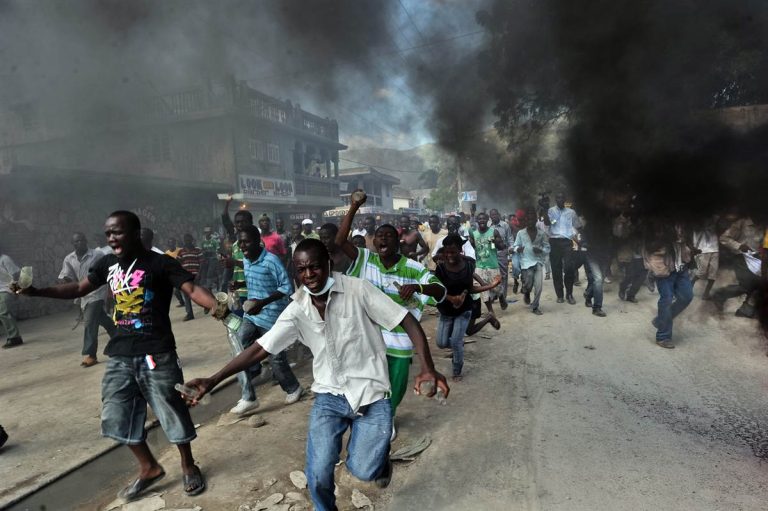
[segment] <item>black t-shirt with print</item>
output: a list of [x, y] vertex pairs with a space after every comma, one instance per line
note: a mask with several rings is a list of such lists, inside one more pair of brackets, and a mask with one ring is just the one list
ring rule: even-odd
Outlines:
[[[470, 258], [465, 257], [465, 265], [463, 269], [457, 272], [447, 270], [444, 264], [438, 264], [434, 273], [437, 278], [443, 283], [447, 290], [447, 294], [452, 296], [459, 295], [464, 291], [470, 293], [474, 286], [473, 277], [475, 270], [475, 262]], [[436, 305], [438, 310], [442, 315], [453, 317], [459, 316], [465, 312], [472, 309], [473, 301], [470, 295], [469, 294], [459, 308], [455, 308], [450, 301], [446, 300]]]
[[105, 255], [91, 267], [88, 277], [89, 281], [97, 287], [107, 283], [115, 302], [115, 309], [113, 319], [117, 329], [105, 348], [104, 353], [109, 356], [130, 356], [161, 353], [175, 350], [175, 341], [169, 316], [169, 309], [174, 288], [179, 287], [186, 282], [194, 280], [194, 276], [182, 268], [178, 261], [169, 256], [145, 250], [134, 260], [120, 260], [113, 254]]

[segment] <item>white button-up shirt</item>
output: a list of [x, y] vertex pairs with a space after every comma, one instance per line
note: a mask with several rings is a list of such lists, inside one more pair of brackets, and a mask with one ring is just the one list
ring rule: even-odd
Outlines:
[[400, 324], [408, 311], [397, 304], [372, 284], [364, 280], [333, 272], [334, 283], [330, 289], [324, 321], [312, 303], [311, 297], [302, 287], [291, 296], [293, 300], [278, 318], [274, 326], [257, 341], [269, 353], [276, 354], [287, 348], [297, 339], [310, 348], [313, 354], [313, 392], [343, 395], [355, 412], [361, 407], [389, 396], [390, 388], [385, 346], [380, 327], [390, 330]]
[[[88, 249], [82, 258], [78, 258], [77, 254], [73, 251], [64, 258], [62, 269], [58, 277], [60, 279], [68, 279], [74, 282], [78, 282], [87, 277], [90, 269], [96, 261], [103, 257], [103, 253], [98, 249]], [[102, 286], [87, 295], [79, 299], [82, 310], [90, 303], [100, 300], [106, 300], [106, 286]]]

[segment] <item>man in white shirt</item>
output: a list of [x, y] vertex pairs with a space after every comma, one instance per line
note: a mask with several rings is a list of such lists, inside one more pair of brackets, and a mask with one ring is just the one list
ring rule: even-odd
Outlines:
[[334, 467], [339, 460], [343, 434], [351, 428], [347, 449], [346, 468], [357, 478], [367, 481], [374, 480], [383, 488], [391, 477], [391, 464], [388, 458], [392, 422], [386, 347], [381, 334], [381, 327], [392, 329], [399, 325], [405, 329], [415, 346], [421, 366], [421, 373], [415, 377], [414, 391], [419, 392], [422, 383], [430, 382], [448, 396], [449, 389], [443, 375], [435, 371], [424, 331], [413, 316], [369, 282], [331, 271], [330, 258], [324, 245], [317, 240], [307, 239], [297, 245], [293, 260], [297, 278], [302, 286], [292, 297], [292, 301], [280, 315], [272, 329], [211, 377], [192, 380], [186, 384], [199, 392], [195, 402], [226, 378], [264, 360], [271, 353], [278, 354], [297, 339], [310, 348], [314, 356], [313, 369], [315, 398], [308, 428], [306, 474], [313, 503], [317, 511], [335, 510]]
[[[115, 332], [114, 324], [105, 311], [106, 285], [94, 291], [79, 299], [84, 326], [84, 333], [81, 366], [86, 368], [94, 365], [98, 362], [97, 358], [98, 340], [98, 329], [101, 325], [111, 337]], [[58, 279], [62, 282], [78, 282], [86, 278], [93, 264], [102, 257], [102, 252], [88, 248], [87, 239], [83, 233], [78, 232], [73, 235], [72, 242], [75, 250], [65, 257]]]
[[[558, 303], [563, 303], [566, 299], [571, 306], [576, 303], [573, 294], [573, 289], [575, 273], [572, 243], [576, 236], [577, 230], [581, 225], [575, 211], [565, 205], [565, 197], [563, 193], [558, 193], [555, 197], [556, 205], [550, 208], [544, 218], [544, 223], [548, 228], [548, 232], [551, 249], [550, 258], [553, 281]], [[565, 299], [562, 295], [565, 287]]]
[[10, 287], [10, 283], [19, 277], [20, 269], [10, 257], [2, 252], [0, 247], [0, 329], [4, 330], [6, 337], [6, 342], [2, 347], [6, 349], [22, 345], [23, 341], [18, 329], [15, 318], [12, 311], [15, 300], [15, 296]]

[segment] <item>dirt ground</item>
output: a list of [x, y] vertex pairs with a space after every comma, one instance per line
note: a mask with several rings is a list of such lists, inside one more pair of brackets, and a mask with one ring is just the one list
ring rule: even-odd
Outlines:
[[[607, 285], [606, 318], [593, 317], [584, 305], [555, 304], [550, 281], [546, 281], [541, 316], [530, 314], [520, 301], [501, 314], [502, 330], [485, 330], [466, 345], [465, 381], [453, 384], [448, 406], [409, 394], [398, 412], [397, 449], [430, 434], [433, 443], [412, 464], [396, 464], [392, 484], [384, 491], [354, 481], [339, 467], [340, 509], [354, 509], [350, 496], [355, 488], [370, 498], [377, 509], [478, 510], [764, 510], [768, 499], [763, 461], [768, 455], [765, 421], [768, 358], [754, 322], [727, 315], [717, 317], [709, 304], [696, 298], [675, 324], [675, 350], [664, 350], [653, 343], [652, 317], [657, 296], [641, 290], [638, 305], [617, 300], [615, 284]], [[28, 488], [93, 451], [111, 443], [98, 437], [99, 385], [102, 365], [84, 371], [78, 367], [81, 332], [70, 332], [70, 315], [21, 323], [27, 346], [0, 354], [2, 367], [0, 421], [13, 437], [0, 456], [0, 500]], [[268, 423], [256, 430], [244, 422], [232, 424], [215, 419], [202, 424], [192, 448], [208, 480], [208, 492], [191, 499], [181, 493], [177, 453], [169, 448], [157, 454], [169, 475], [156, 489], [163, 503], [154, 509], [201, 508], [206, 511], [235, 510], [242, 504], [251, 505], [275, 493], [299, 492], [308, 500], [308, 492], [294, 488], [287, 474], [303, 468], [307, 418], [312, 398], [286, 408], [279, 386], [259, 386], [260, 414]], [[174, 322], [187, 378], [207, 374], [230, 358], [220, 325], [206, 318], [187, 323]], [[134, 476], [127, 472], [105, 487], [93, 488], [79, 509], [107, 509], [115, 493]], [[431, 343], [438, 370], [450, 373], [450, 359]], [[308, 363], [296, 368], [303, 386], [312, 384]], [[423, 323], [429, 337], [434, 335], [435, 317], [428, 315]], [[732, 312], [738, 304], [733, 301], [726, 310]]]

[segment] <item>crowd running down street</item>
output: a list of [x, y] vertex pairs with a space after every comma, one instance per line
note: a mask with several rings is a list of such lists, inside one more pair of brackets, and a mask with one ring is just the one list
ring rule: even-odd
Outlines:
[[[757, 320], [768, 331], [767, 292], [768, 229], [760, 220], [733, 211], [692, 224], [637, 213], [631, 203], [616, 211], [608, 233], [599, 232], [563, 192], [556, 195], [554, 207], [544, 200], [505, 216], [495, 209], [423, 218], [402, 216], [396, 225], [378, 222], [375, 216], [356, 217], [368, 197], [359, 189], [341, 221], [317, 226], [309, 218], [286, 227], [284, 219], [262, 215], [255, 226], [252, 213], [241, 208], [231, 218], [227, 201], [219, 227], [201, 226], [199, 247], [194, 233], [184, 234], [181, 246], [170, 238], [164, 251], [153, 244], [155, 235], [132, 211], [114, 211], [106, 217], [106, 247], [91, 249], [84, 233], [72, 233], [73, 252], [64, 257], [58, 283], [42, 287], [21, 284], [21, 267], [0, 248], [0, 323], [6, 336], [5, 349], [25, 347], [12, 311], [18, 295], [78, 301], [84, 328], [81, 366], [86, 370], [99, 363], [97, 337], [100, 326], [109, 334], [102, 390], [101, 434], [129, 447], [138, 465], [138, 473], [118, 494], [127, 502], [141, 497], [166, 474], [146, 443], [147, 406], [152, 408], [167, 439], [179, 449], [183, 493], [192, 497], [207, 490], [206, 476], [193, 457], [191, 443], [197, 436], [189, 411], [228, 376], [238, 375], [241, 393], [229, 413], [242, 416], [260, 407], [253, 382], [267, 360], [289, 407], [306, 394], [288, 362], [286, 351], [298, 342], [311, 351], [314, 401], [309, 417], [305, 472], [312, 501], [317, 510], [336, 510], [334, 468], [342, 457], [342, 439], [348, 433], [345, 467], [356, 478], [386, 487], [394, 476], [389, 447], [397, 435], [397, 408], [410, 392], [448, 399], [451, 391], [447, 379], [434, 368], [429, 342], [420, 322], [426, 308], [439, 314], [435, 346], [451, 349], [451, 385], [469, 385], [464, 372], [464, 340], [488, 326], [497, 329], [525, 311], [538, 316], [582, 304], [600, 322], [618, 321], [603, 283], [619, 282], [616, 298], [632, 305], [640, 292], [659, 294], [655, 315], [648, 318], [648, 336], [659, 348], [675, 349], [675, 322], [695, 298], [694, 286], [701, 281], [699, 299], [710, 302], [712, 315], [722, 314], [729, 299], [742, 300], [734, 315]], [[183, 321], [197, 320], [193, 304], [225, 324], [233, 358], [212, 375], [184, 380], [168, 309], [174, 301], [186, 311]], [[556, 301], [548, 307], [540, 299], [550, 280]], [[735, 282], [719, 285], [724, 267], [733, 270]], [[13, 432], [0, 428], [0, 446], [13, 439]], [[420, 371], [409, 383], [409, 369], [415, 357]]]

